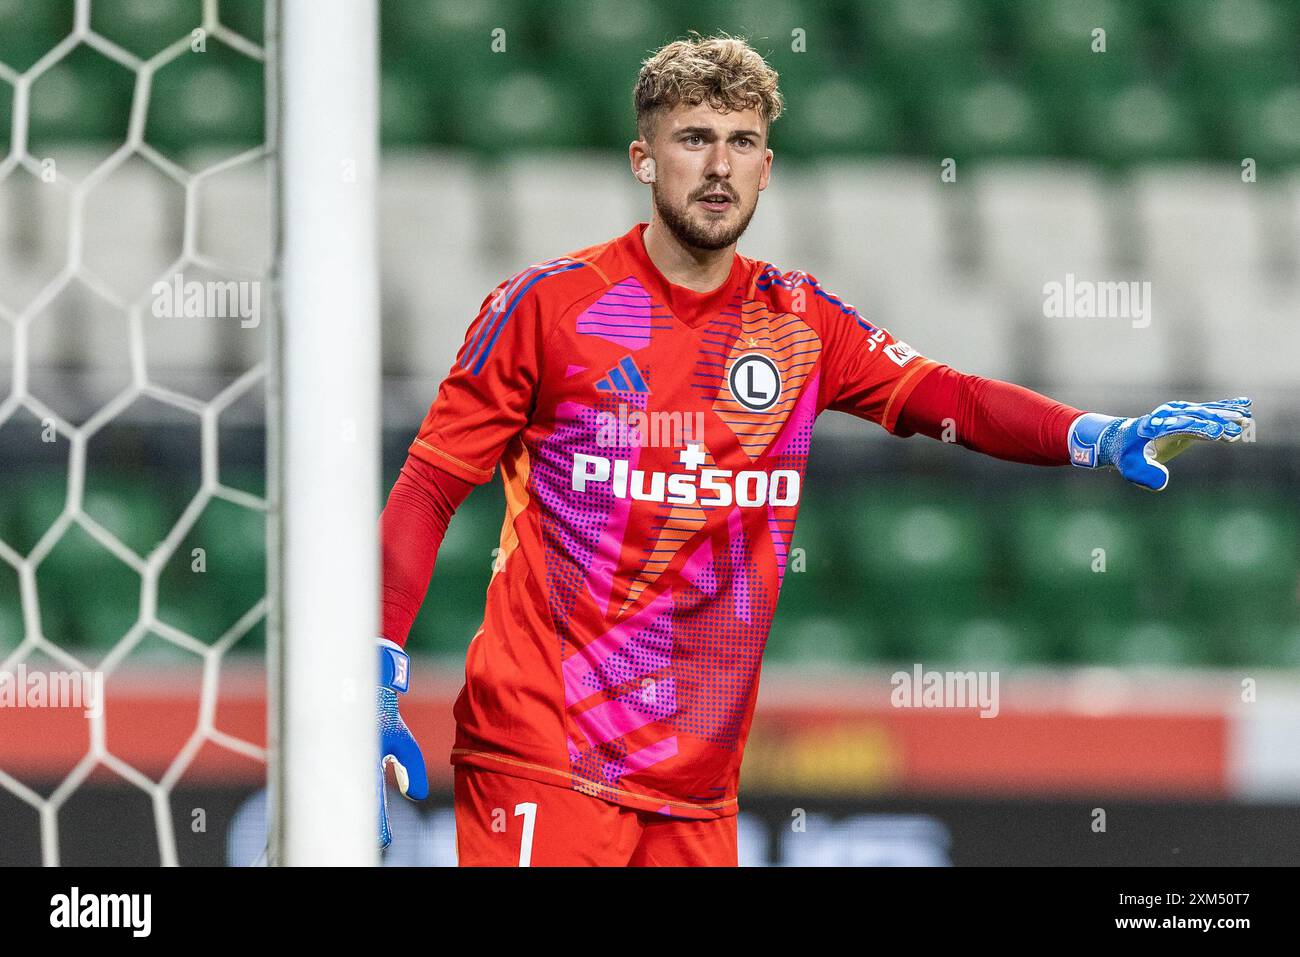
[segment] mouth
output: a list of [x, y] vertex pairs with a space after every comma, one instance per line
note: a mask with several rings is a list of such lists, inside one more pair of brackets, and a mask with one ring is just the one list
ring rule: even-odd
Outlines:
[[733, 203], [732, 199], [727, 193], [715, 191], [706, 194], [702, 196], [697, 200], [704, 208], [713, 212], [724, 212], [730, 209]]

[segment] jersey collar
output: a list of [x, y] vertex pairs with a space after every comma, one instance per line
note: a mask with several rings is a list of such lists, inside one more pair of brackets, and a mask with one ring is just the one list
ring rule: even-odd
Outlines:
[[710, 320], [726, 307], [741, 290], [745, 277], [747, 258], [734, 254], [730, 273], [723, 283], [711, 291], [699, 292], [669, 282], [652, 262], [645, 248], [643, 234], [649, 223], [638, 223], [621, 238], [620, 242], [635, 265], [637, 277], [652, 296], [666, 305], [676, 318], [688, 326], [697, 327]]

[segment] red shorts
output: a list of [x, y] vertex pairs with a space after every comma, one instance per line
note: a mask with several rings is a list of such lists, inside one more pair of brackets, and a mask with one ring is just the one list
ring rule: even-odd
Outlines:
[[676, 819], [617, 805], [573, 790], [464, 765], [454, 766], [454, 802], [458, 864], [467, 866], [738, 866], [737, 817], [731, 816], [707, 820]]

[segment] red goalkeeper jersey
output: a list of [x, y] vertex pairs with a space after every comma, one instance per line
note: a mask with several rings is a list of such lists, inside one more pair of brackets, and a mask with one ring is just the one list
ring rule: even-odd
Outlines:
[[868, 321], [806, 274], [736, 255], [728, 279], [713, 292], [699, 293], [669, 283], [648, 258], [639, 224], [615, 240], [528, 268], [488, 294], [411, 447], [413, 455], [471, 482], [486, 483], [500, 463], [506, 500], [500, 557], [487, 590], [484, 620], [468, 648], [465, 685], [455, 705], [456, 737], [451, 760], [572, 788], [627, 806], [678, 817], [707, 818], [736, 814], [738, 777], [758, 687], [761, 657], [774, 613], [800, 502], [809, 492], [804, 475], [815, 417], [825, 408], [851, 412], [893, 431], [906, 396], [934, 364]]

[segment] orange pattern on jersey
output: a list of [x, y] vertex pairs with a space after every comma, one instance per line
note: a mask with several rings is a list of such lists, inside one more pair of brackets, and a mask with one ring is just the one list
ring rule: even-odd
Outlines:
[[[779, 433], [795, 404], [820, 352], [821, 342], [816, 332], [795, 315], [788, 313], [773, 314], [763, 303], [750, 301], [743, 304], [741, 311], [741, 331], [735, 340], [725, 361], [723, 376], [713, 410], [735, 433], [743, 450], [754, 460], [762, 455]], [[726, 380], [727, 372], [740, 356], [756, 351], [775, 361], [781, 377], [781, 397], [766, 415], [757, 415], [733, 398]]]

